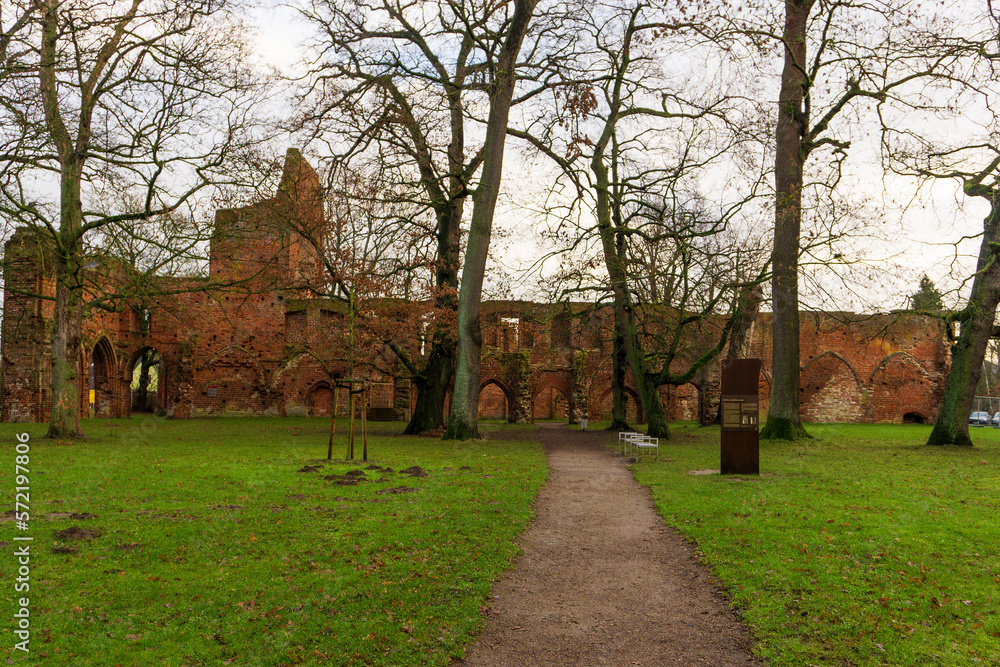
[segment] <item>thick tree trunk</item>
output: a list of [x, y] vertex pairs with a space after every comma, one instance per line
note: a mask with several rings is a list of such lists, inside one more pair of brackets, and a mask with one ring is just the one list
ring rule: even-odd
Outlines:
[[961, 328], [958, 339], [952, 349], [952, 363], [946, 383], [942, 407], [927, 443], [931, 445], [952, 445], [972, 446], [968, 422], [982, 370], [986, 349], [993, 332], [997, 306], [1000, 301], [1000, 192], [978, 191], [978, 188], [966, 186], [967, 194], [989, 195], [992, 207], [984, 226], [984, 233], [975, 276], [968, 304], [958, 319]]
[[478, 437], [478, 412], [481, 371], [480, 367], [482, 342], [480, 315], [482, 289], [496, 203], [502, 176], [504, 149], [510, 108], [516, 81], [516, 61], [523, 39], [527, 32], [537, 0], [517, 0], [513, 16], [507, 30], [506, 38], [496, 63], [497, 78], [493, 83], [484, 149], [483, 168], [480, 183], [476, 189], [459, 294], [457, 356], [454, 389], [449, 422], [444, 438], [462, 440]]
[[454, 342], [447, 350], [445, 343], [436, 341], [431, 351], [430, 357], [422, 374], [412, 379], [418, 393], [411, 419], [402, 433], [412, 435], [445, 427], [444, 406], [448, 388], [454, 369]]
[[667, 439], [670, 437], [666, 413], [656, 387], [647, 368], [644, 352], [631, 316], [632, 306], [625, 283], [626, 277], [619, 262], [608, 257], [608, 244], [606, 237], [610, 235], [610, 230], [606, 224], [601, 222], [601, 216], [599, 212], [598, 223], [605, 249], [605, 258], [614, 292], [614, 307], [616, 319], [615, 328], [621, 332], [622, 347], [634, 378], [643, 410], [647, 418], [647, 433], [651, 436]]
[[[653, 382], [649, 373], [644, 371], [642, 380], [636, 380], [647, 422], [647, 432], [649, 436], [666, 439], [670, 439], [670, 434], [667, 416], [662, 400], [658, 392], [658, 388]], [[635, 351], [642, 356], [643, 352], [639, 349]]]
[[785, 53], [776, 130], [775, 184], [776, 188], [774, 244], [772, 258], [772, 280], [773, 339], [771, 395], [767, 421], [760, 433], [761, 438], [796, 439], [808, 436], [801, 424], [799, 405], [799, 336], [798, 257], [800, 246], [801, 211], [804, 164], [807, 153], [808, 120], [803, 111], [804, 92], [808, 84], [805, 77], [807, 20], [813, 0], [785, 0], [786, 16], [784, 31]]
[[151, 369], [159, 364], [158, 354], [152, 350], [146, 350], [139, 359], [140, 372], [136, 392], [132, 404], [132, 410], [139, 412], [147, 412], [150, 410], [148, 404], [148, 387]]
[[715, 410], [711, 410], [712, 391], [708, 365], [702, 367], [698, 374], [697, 388], [698, 408], [698, 420], [700, 426], [709, 426], [721, 423], [721, 400], [719, 406]]
[[140, 360], [140, 371], [135, 400], [133, 401], [132, 410], [137, 411], [145, 411], [148, 398], [147, 386], [149, 379], [149, 366], [146, 362], [146, 356], [150, 353], [146, 352]]
[[[38, 74], [47, 130], [55, 146], [60, 162], [60, 219], [56, 239], [56, 295], [52, 341], [52, 407], [47, 438], [83, 436], [80, 426], [79, 367], [81, 360], [82, 318], [84, 307], [80, 278], [83, 255], [81, 230], [83, 221], [81, 191], [84, 163], [90, 138], [90, 123], [94, 102], [92, 88], [86, 87], [80, 105], [75, 142], [66, 126], [60, 110], [59, 92], [55, 73], [58, 66], [57, 43], [59, 36], [59, 3], [55, 0], [47, 0], [42, 7], [41, 59]], [[108, 53], [114, 53], [114, 41], [108, 44]], [[124, 20], [134, 15], [137, 4]], [[116, 39], [120, 40], [121, 30], [116, 33]]]
[[[57, 280], [55, 312], [52, 340], [52, 407], [47, 438], [83, 437], [80, 421], [79, 366], [81, 355], [82, 309], [79, 292], [69, 289], [63, 280]], [[60, 274], [65, 276], [65, 270], [60, 266]]]
[[[433, 336], [431, 350], [423, 370], [413, 376], [413, 383], [418, 395], [411, 418], [403, 433], [413, 435], [445, 427], [444, 411], [445, 399], [455, 370], [456, 356], [456, 343], [453, 333], [448, 330], [442, 330]], [[440, 216], [438, 222], [438, 266], [436, 272], [436, 282], [438, 293], [435, 299], [435, 307], [440, 311], [455, 311], [457, 307], [456, 298], [460, 252], [459, 234], [464, 207], [464, 198], [451, 199], [449, 209]]]
[[617, 323], [617, 316], [613, 330], [612, 387], [612, 421], [607, 430], [622, 431], [630, 431], [635, 430], [627, 423], [627, 397], [625, 385], [625, 377], [628, 361], [624, 346], [624, 341]]

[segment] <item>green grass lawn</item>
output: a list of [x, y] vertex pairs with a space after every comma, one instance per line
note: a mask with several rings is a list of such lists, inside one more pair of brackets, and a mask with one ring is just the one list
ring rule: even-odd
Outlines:
[[[489, 436], [499, 427], [485, 425], [486, 440], [466, 443], [397, 436], [403, 424], [371, 425], [369, 463], [354, 462], [337, 461], [312, 472], [298, 472], [308, 464], [324, 464], [329, 420], [264, 418], [173, 421], [139, 418], [85, 423], [89, 440], [60, 443], [43, 441], [44, 426], [0, 424], [0, 441], [8, 456], [8, 508], [13, 504], [15, 432], [30, 433], [30, 531], [21, 534], [6, 515], [0, 581], [8, 620], [16, 607], [14, 535], [31, 535], [31, 654], [15, 650], [10, 632], [0, 648], [2, 662], [82, 666], [223, 665], [442, 665], [458, 655], [482, 621], [481, 610], [492, 584], [517, 553], [513, 541], [532, 517], [531, 502], [548, 473], [539, 444]], [[355, 483], [343, 473], [361, 470], [366, 481]], [[338, 443], [346, 442], [343, 420], [338, 425]], [[427, 477], [402, 473], [417, 465]], [[335, 456], [344, 457], [345, 446], [338, 444]]]
[[[328, 421], [304, 419], [232, 419], [173, 421], [139, 417], [129, 421], [88, 421], [89, 440], [64, 444], [43, 441], [44, 426], [0, 424], [0, 441], [10, 457], [7, 500], [13, 500], [15, 432], [30, 433], [31, 530], [21, 534], [5, 514], [0, 582], [8, 614], [15, 610], [13, 535], [31, 535], [31, 654], [16, 651], [12, 634], [0, 648], [4, 662], [61, 665], [242, 665], [447, 664], [479, 627], [490, 586], [516, 553], [513, 540], [531, 518], [531, 503], [547, 472], [540, 445], [515, 440], [527, 427], [481, 424], [486, 440], [466, 443], [396, 436], [402, 424], [372, 425], [369, 462], [324, 461]], [[811, 425], [812, 442], [763, 444], [760, 478], [693, 475], [689, 471], [718, 468], [719, 430], [679, 424], [657, 462], [645, 460], [633, 467], [639, 479], [651, 487], [663, 517], [693, 541], [757, 636], [761, 652], [773, 666], [1000, 665], [1000, 430], [974, 429], [975, 449], [924, 447], [929, 426]], [[414, 465], [429, 473], [425, 478], [401, 472]], [[345, 455], [343, 422], [335, 456]]]
[[664, 520], [693, 541], [758, 638], [761, 652], [773, 667], [899, 665], [1000, 665], [1000, 429], [972, 429], [976, 448], [931, 448], [924, 446], [930, 426], [808, 425], [814, 440], [798, 443], [764, 442], [761, 447], [761, 477], [745, 477], [689, 474], [719, 466], [719, 429], [672, 424], [673, 439], [661, 448], [659, 463], [645, 460], [633, 467], [638, 479], [651, 488]]

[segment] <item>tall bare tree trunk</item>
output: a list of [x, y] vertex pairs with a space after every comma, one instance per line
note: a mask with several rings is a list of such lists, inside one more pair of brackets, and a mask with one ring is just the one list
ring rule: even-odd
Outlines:
[[482, 335], [480, 317], [481, 298], [494, 214], [503, 168], [503, 155], [510, 109], [516, 81], [516, 64], [521, 45], [528, 29], [537, 0], [516, 0], [514, 14], [507, 28], [507, 35], [496, 63], [496, 75], [491, 92], [481, 180], [476, 190], [459, 295], [457, 357], [455, 384], [446, 439], [478, 438], [478, 412], [481, 370]]
[[632, 427], [627, 423], [627, 397], [625, 383], [625, 375], [628, 364], [628, 359], [625, 352], [624, 341], [616, 317], [613, 329], [613, 348], [611, 384], [612, 390], [612, 421], [607, 430], [620, 431], [631, 431]]
[[412, 378], [417, 392], [416, 400], [410, 420], [404, 430], [404, 434], [413, 435], [444, 427], [444, 410], [445, 400], [454, 369], [455, 343], [451, 336], [441, 336], [442, 340], [435, 339], [425, 368]]
[[[431, 348], [426, 365], [412, 380], [418, 393], [411, 418], [403, 434], [416, 434], [445, 427], [444, 408], [446, 395], [455, 370], [457, 341], [449, 329], [441, 328], [432, 338]], [[437, 290], [435, 305], [439, 310], [457, 310], [456, 294], [460, 261], [460, 232], [464, 206], [464, 197], [451, 199], [449, 209], [438, 218], [438, 248], [437, 252], [438, 262], [435, 279]], [[464, 183], [452, 182], [452, 197], [457, 195], [456, 189], [465, 187]], [[460, 155], [451, 159], [453, 169], [460, 169]], [[452, 148], [463, 135], [459, 129]]]
[[[758, 283], [745, 287], [740, 293], [738, 300], [743, 306], [740, 310], [736, 323], [734, 324], [726, 357], [727, 362], [744, 357], [749, 353], [751, 340], [758, 315], [763, 294], [762, 285]], [[721, 423], [721, 401], [714, 413], [714, 417], [709, 423], [716, 424]]]
[[776, 130], [775, 184], [776, 188], [774, 241], [772, 259], [772, 294], [773, 326], [772, 381], [768, 418], [760, 434], [762, 438], [796, 439], [808, 436], [801, 424], [799, 405], [800, 373], [798, 275], [804, 163], [808, 153], [808, 122], [803, 105], [805, 89], [808, 85], [805, 74], [807, 19], [814, 0], [785, 0], [786, 16], [784, 30], [785, 54]]
[[952, 350], [952, 363], [946, 383], [941, 410], [927, 443], [931, 445], [952, 445], [972, 446], [968, 422], [982, 370], [986, 349], [993, 332], [997, 306], [1000, 301], [1000, 192], [981, 187], [966, 185], [966, 193], [986, 197], [991, 201], [991, 211], [985, 221], [980, 253], [968, 305], [956, 318], [962, 328]]
[[621, 337], [621, 345], [630, 366], [642, 406], [647, 418], [647, 433], [653, 437], [669, 438], [669, 429], [665, 412], [656, 387], [648, 370], [644, 352], [633, 320], [634, 306], [627, 282], [628, 278], [623, 255], [620, 253], [612, 220], [612, 211], [608, 168], [604, 162], [604, 150], [609, 143], [614, 126], [610, 121], [606, 126], [604, 134], [595, 144], [594, 155], [591, 161], [591, 169], [595, 176], [596, 209], [597, 225], [601, 240], [610, 285], [612, 289], [616, 331]]
[[80, 423], [79, 366], [81, 359], [82, 306], [79, 292], [67, 286], [63, 280], [57, 280], [52, 340], [52, 407], [47, 438], [79, 437], [83, 436]]

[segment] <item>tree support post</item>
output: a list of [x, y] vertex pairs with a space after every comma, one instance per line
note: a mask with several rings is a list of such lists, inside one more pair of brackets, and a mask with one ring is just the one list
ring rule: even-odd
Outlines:
[[333, 413], [332, 417], [328, 448], [327, 461], [332, 460], [334, 443], [334, 439], [336, 431], [337, 413], [339, 402], [339, 386], [335, 381], [334, 386]]

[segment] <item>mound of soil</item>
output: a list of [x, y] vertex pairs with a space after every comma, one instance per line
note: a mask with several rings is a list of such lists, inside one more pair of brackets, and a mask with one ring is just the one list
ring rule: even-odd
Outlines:
[[98, 529], [83, 529], [76, 526], [73, 526], [61, 531], [55, 531], [53, 535], [56, 539], [61, 541], [84, 540], [91, 540], [98, 537], [103, 533]]
[[420, 490], [412, 487], [400, 486], [401, 487], [396, 487], [384, 489], [376, 492], [377, 495], [388, 494], [397, 494], [412, 493]]
[[430, 475], [424, 470], [418, 466], [412, 466], [407, 468], [400, 471], [401, 474], [406, 474], [412, 477], [427, 477]]

